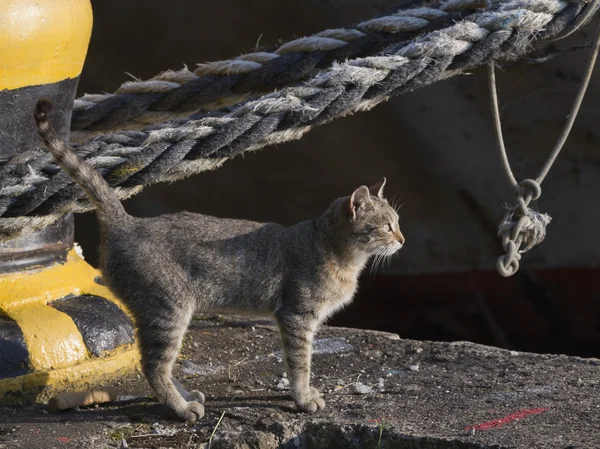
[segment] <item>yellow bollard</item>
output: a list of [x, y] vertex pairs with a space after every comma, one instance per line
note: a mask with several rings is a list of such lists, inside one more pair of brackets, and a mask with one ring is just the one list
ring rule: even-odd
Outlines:
[[[0, 403], [42, 401], [58, 392], [76, 387], [92, 387], [137, 368], [139, 359], [134, 340], [134, 327], [124, 307], [102, 283], [100, 273], [84, 261], [74, 248], [73, 235], [73, 217], [69, 214], [45, 229], [0, 243]], [[0, 161], [6, 161], [22, 150], [41, 146], [32, 115], [37, 99], [47, 97], [55, 106], [52, 123], [63, 138], [68, 138], [73, 101], [87, 51], [92, 28], [92, 10], [89, 0], [0, 0], [0, 130]]]

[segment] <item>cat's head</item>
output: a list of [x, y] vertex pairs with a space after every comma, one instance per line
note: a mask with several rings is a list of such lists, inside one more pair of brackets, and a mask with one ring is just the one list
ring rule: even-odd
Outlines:
[[379, 182], [371, 187], [362, 186], [356, 189], [350, 197], [344, 198], [339, 206], [341, 210], [341, 217], [345, 224], [348, 244], [354, 245], [355, 249], [363, 252], [368, 255], [377, 254], [388, 256], [399, 250], [405, 244], [405, 238], [400, 230], [398, 214], [385, 198], [383, 192], [386, 182], [386, 178], [382, 178]]

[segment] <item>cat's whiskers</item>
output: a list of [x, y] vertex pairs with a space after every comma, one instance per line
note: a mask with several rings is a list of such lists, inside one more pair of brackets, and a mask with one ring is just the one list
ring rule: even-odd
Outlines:
[[389, 248], [389, 244], [383, 247], [383, 248], [381, 264], [381, 268], [385, 269], [386, 265], [386, 261], [388, 257]]
[[373, 278], [377, 271], [378, 266], [383, 258], [385, 247], [378, 247], [374, 252], [374, 257], [373, 261], [371, 265], [370, 273], [370, 277]]
[[400, 207], [398, 207], [398, 203], [400, 200], [400, 198], [395, 196], [394, 196], [391, 202], [390, 206], [397, 212], [402, 206], [405, 202], [400, 205]]
[[394, 246], [393, 244], [389, 244], [388, 247], [386, 256], [386, 260], [388, 265], [388, 269], [391, 269], [391, 262], [394, 255], [398, 251], [394, 250]]
[[399, 212], [400, 210], [406, 202], [401, 203], [398, 207], [398, 203], [400, 199], [395, 196], [394, 196], [391, 201], [390, 207], [399, 215]]
[[391, 268], [391, 256], [395, 255], [394, 244], [392, 243], [381, 246], [374, 251], [374, 258], [371, 266], [370, 273], [370, 277], [374, 278], [377, 273], [378, 269], [381, 267], [385, 268], [387, 261], [387, 269]]
[[371, 278], [375, 277], [373, 276], [375, 269], [376, 262], [377, 260], [379, 248], [374, 252], [373, 257], [371, 264], [369, 275], [370, 279]]

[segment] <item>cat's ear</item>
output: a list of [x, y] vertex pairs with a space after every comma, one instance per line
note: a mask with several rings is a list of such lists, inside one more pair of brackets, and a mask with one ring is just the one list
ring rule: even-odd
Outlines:
[[369, 188], [371, 194], [380, 198], [380, 199], [384, 199], [383, 194], [384, 187], [386, 183], [386, 179], [384, 176], [381, 180]]
[[353, 219], [356, 219], [357, 213], [360, 209], [365, 203], [365, 202], [370, 200], [370, 194], [369, 189], [365, 186], [361, 186], [355, 190], [352, 194], [349, 201], [349, 208]]

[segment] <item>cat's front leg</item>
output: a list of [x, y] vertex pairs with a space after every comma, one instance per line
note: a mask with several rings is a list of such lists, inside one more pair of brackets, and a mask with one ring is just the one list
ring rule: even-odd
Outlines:
[[173, 384], [182, 397], [189, 402], [193, 401], [197, 401], [201, 404], [205, 404], [205, 395], [201, 392], [197, 390], [189, 391], [183, 386], [179, 380], [174, 377], [170, 377]]
[[276, 316], [281, 333], [285, 367], [289, 379], [291, 392], [299, 410], [304, 412], [313, 413], [325, 407], [325, 402], [318, 391], [310, 385], [312, 345], [316, 323], [311, 314], [284, 314]]

